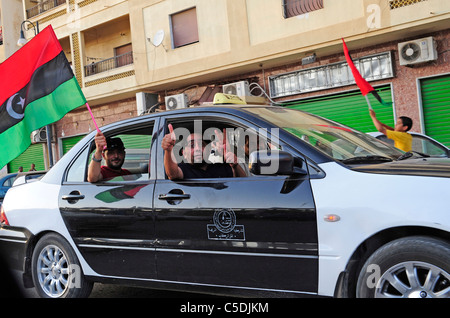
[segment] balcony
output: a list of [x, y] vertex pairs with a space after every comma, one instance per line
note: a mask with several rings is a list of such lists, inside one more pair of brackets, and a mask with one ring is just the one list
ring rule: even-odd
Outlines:
[[94, 62], [84, 67], [85, 77], [86, 77], [108, 71], [127, 65], [133, 64], [133, 53], [134, 52], [130, 51], [123, 54], [118, 55], [111, 58], [106, 59], [96, 62]]
[[45, 0], [47, 1], [42, 1], [40, 2], [36, 5], [30, 8], [26, 8], [27, 19], [31, 18], [38, 15], [50, 10], [61, 5], [62, 5], [66, 4], [66, 0]]

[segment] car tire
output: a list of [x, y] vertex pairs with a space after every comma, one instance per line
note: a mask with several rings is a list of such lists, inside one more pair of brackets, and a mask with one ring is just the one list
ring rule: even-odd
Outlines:
[[373, 254], [369, 258], [363, 266], [357, 282], [356, 295], [359, 298], [450, 298], [450, 243], [427, 237], [407, 237], [390, 242], [380, 248]]
[[50, 233], [42, 237], [35, 246], [32, 257], [32, 277], [36, 290], [40, 297], [47, 298], [81, 298], [88, 297], [93, 287], [93, 283], [86, 280], [82, 272], [80, 264], [76, 255], [68, 242], [62, 237], [54, 233]]

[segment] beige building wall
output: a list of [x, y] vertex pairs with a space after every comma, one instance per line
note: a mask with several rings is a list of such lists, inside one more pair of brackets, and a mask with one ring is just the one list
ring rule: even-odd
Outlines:
[[0, 62], [2, 62], [7, 58], [13, 54], [18, 48], [16, 44], [19, 38], [20, 32], [20, 26], [23, 20], [22, 15], [22, 0], [0, 0], [0, 26], [2, 29], [3, 43], [0, 47]]
[[[341, 38], [346, 38], [348, 44], [357, 49], [372, 45], [413, 36], [427, 31], [446, 29], [450, 18], [450, 1], [428, 0], [393, 10], [389, 6], [390, 0], [323, 0], [325, 8], [287, 19], [283, 18], [282, 0], [67, 0], [65, 4], [28, 19], [33, 22], [38, 21], [41, 29], [51, 23], [59, 39], [70, 39], [73, 65], [87, 99], [94, 105], [120, 99], [133, 97], [136, 92], [143, 90], [150, 92], [175, 89], [194, 84], [216, 81], [222, 78], [260, 70], [262, 65], [265, 69], [293, 63], [314, 52], [318, 57], [342, 53]], [[200, 42], [175, 49], [171, 47], [170, 15], [196, 6], [199, 37]], [[87, 78], [82, 70], [93, 61], [88, 58], [112, 58], [112, 48], [126, 42], [133, 44], [133, 65], [126, 70], [117, 70], [93, 77]], [[158, 30], [163, 30], [165, 35], [162, 45], [155, 47], [151, 42]], [[27, 15], [25, 10], [35, 4], [24, 0], [23, 15]], [[31, 38], [34, 34], [29, 30], [26, 37]]]
[[[149, 1], [144, 6], [140, 0], [130, 0], [130, 11], [134, 45], [139, 66], [145, 59], [146, 67], [138, 67], [136, 75], [140, 85], [146, 85], [157, 90], [211, 80], [259, 69], [262, 62], [266, 68], [292, 63], [313, 52], [319, 57], [342, 52], [341, 37], [346, 38], [356, 48], [378, 44], [394, 39], [410, 37], [430, 29], [446, 29], [450, 15], [450, 1], [429, 0], [394, 10], [389, 9], [388, 1], [358, 0], [324, 0], [324, 9], [311, 12], [307, 14], [287, 19], [283, 18], [281, 1], [275, 0], [205, 0]], [[185, 47], [175, 49], [171, 47], [169, 15], [193, 6], [197, 7], [199, 30], [199, 42]], [[159, 29], [164, 30], [165, 36], [163, 47], [154, 47], [149, 41]], [[143, 29], [139, 29], [138, 25], [144, 25]]]
[[[58, 0], [62, 3], [29, 18], [26, 13], [37, 4], [28, 0], [0, 0], [3, 30], [26, 19], [34, 23], [38, 21], [41, 30], [51, 23], [60, 41], [83, 91], [101, 125], [123, 118], [136, 116], [136, 92], [156, 93], [164, 110], [164, 96], [184, 92], [190, 93], [190, 100], [197, 101], [209, 87], [220, 88], [222, 84], [251, 78], [268, 91], [268, 76], [344, 61], [341, 38], [345, 38], [354, 58], [387, 51], [392, 51], [397, 74], [394, 79], [378, 81], [373, 84], [392, 84], [396, 110], [409, 114], [417, 121], [421, 120], [416, 87], [413, 83], [422, 76], [450, 74], [448, 55], [450, 11], [450, 1], [428, 0], [323, 0], [323, 9], [288, 18], [283, 17], [283, 0]], [[440, 55], [438, 60], [418, 68], [398, 67], [397, 43], [410, 39], [418, 38], [423, 35], [435, 35], [438, 43]], [[170, 15], [196, 7], [199, 42], [173, 49]], [[59, 139], [86, 133], [93, 129], [86, 109], [79, 108], [54, 125], [56, 135]], [[93, 63], [114, 57], [114, 49], [128, 43], [132, 45], [132, 63], [89, 75], [85, 68]], [[320, 91], [281, 98], [276, 101], [328, 94], [355, 88], [354, 86]], [[301, 59], [312, 54], [316, 55], [316, 63], [302, 66]], [[5, 19], [5, 3], [13, 4], [17, 18], [9, 14]], [[152, 42], [157, 33], [165, 32], [162, 44], [156, 47]], [[30, 28], [25, 34], [29, 40], [35, 35]], [[14, 40], [10, 39], [8, 45], [14, 46], [18, 36], [18, 30]]]

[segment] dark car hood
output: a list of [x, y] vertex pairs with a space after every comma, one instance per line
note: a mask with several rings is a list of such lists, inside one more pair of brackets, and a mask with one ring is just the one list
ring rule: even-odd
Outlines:
[[369, 173], [391, 174], [400, 175], [432, 176], [441, 177], [446, 177], [450, 178], [450, 158], [421, 158], [419, 159], [410, 159], [385, 163], [368, 165], [363, 165], [352, 168], [352, 170]]

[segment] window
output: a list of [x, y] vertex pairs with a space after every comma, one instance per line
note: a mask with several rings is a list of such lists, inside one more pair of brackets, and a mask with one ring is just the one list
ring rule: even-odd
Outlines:
[[196, 8], [192, 8], [187, 10], [171, 15], [171, 22], [172, 42], [173, 48], [176, 48], [195, 43], [199, 41]]
[[115, 48], [114, 49], [114, 54], [116, 67], [119, 67], [131, 64], [133, 63], [132, 45], [131, 43], [126, 45]]
[[324, 7], [323, 2], [323, 0], [285, 0], [283, 1], [284, 13], [284, 18], [288, 18], [308, 13], [309, 12], [321, 9]]
[[[331, 64], [314, 68], [304, 69], [269, 77], [270, 87], [270, 96], [274, 98], [315, 91], [337, 87], [351, 85], [355, 83], [352, 73], [346, 62], [338, 62], [340, 63]], [[387, 52], [352, 60], [364, 78], [369, 81], [384, 79], [393, 77], [392, 57], [390, 52]]]
[[426, 138], [427, 137], [422, 137], [417, 135], [413, 135], [412, 150], [418, 152], [423, 153], [429, 155], [433, 157], [446, 157], [447, 155], [446, 150], [441, 146]]
[[[186, 122], [172, 122], [176, 139], [176, 143], [173, 149], [174, 159], [179, 166], [191, 163], [198, 163], [197, 168], [200, 165], [219, 165], [227, 162], [223, 153], [224, 145], [228, 152], [233, 152], [240, 168], [234, 172], [236, 177], [244, 177], [252, 175], [248, 166], [250, 154], [255, 151], [264, 150], [276, 149], [280, 150], [278, 139], [278, 131], [268, 131], [264, 129], [255, 130], [250, 128], [238, 126], [224, 122], [192, 119]], [[221, 178], [226, 177], [222, 170], [215, 170], [216, 175], [210, 178]], [[205, 178], [205, 176], [195, 176], [185, 177], [186, 179], [197, 178]], [[201, 138], [197, 139], [190, 134], [196, 133]], [[202, 153], [195, 153], [197, 151], [201, 151]], [[193, 149], [189, 153], [188, 149]]]
[[0, 186], [7, 187], [11, 187], [13, 183], [13, 182], [15, 179], [15, 177], [11, 177], [11, 178], [6, 179], [2, 185]]
[[[105, 133], [105, 137], [120, 138], [125, 148], [125, 155], [123, 164], [120, 168], [128, 170], [129, 174], [109, 179], [105, 179], [101, 182], [139, 181], [144, 180], [148, 180], [150, 176], [150, 150], [152, 143], [153, 126], [149, 127], [132, 129], [115, 134]], [[89, 147], [85, 148], [71, 166], [68, 171], [66, 181], [69, 182], [86, 182], [88, 167], [91, 162], [91, 158], [95, 151], [95, 144], [93, 140]], [[104, 157], [101, 163], [102, 166], [106, 165]]]

